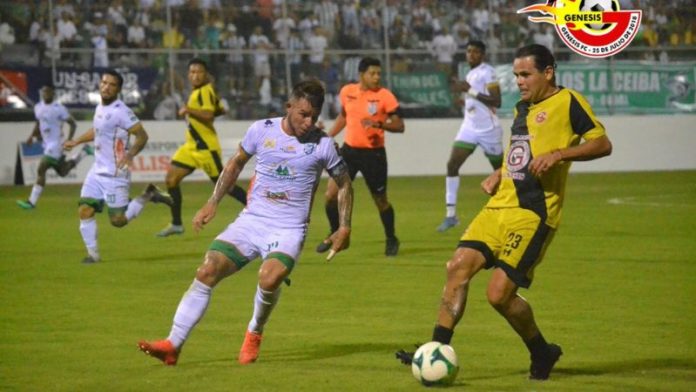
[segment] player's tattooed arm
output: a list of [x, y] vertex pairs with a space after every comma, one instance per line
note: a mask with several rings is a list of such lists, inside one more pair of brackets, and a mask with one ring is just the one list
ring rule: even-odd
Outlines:
[[338, 198], [339, 220], [339, 226], [350, 229], [351, 225], [353, 202], [353, 191], [352, 184], [347, 167], [344, 163], [340, 163], [340, 168], [336, 168], [330, 172], [331, 176], [338, 186]]
[[242, 170], [251, 157], [240, 147], [233, 157], [229, 159], [219, 177], [209, 201], [217, 205], [235, 184]]
[[135, 140], [133, 144], [129, 149], [128, 155], [129, 155], [131, 159], [137, 155], [145, 146], [147, 142], [149, 137], [142, 124], [143, 123], [138, 122], [127, 131], [135, 136]]

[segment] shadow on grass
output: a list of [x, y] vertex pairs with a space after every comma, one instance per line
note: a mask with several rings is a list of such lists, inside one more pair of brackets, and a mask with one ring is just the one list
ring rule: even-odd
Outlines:
[[595, 376], [639, 373], [644, 371], [667, 370], [688, 370], [696, 373], [696, 360], [680, 358], [650, 358], [646, 359], [637, 359], [622, 361], [610, 362], [590, 363], [569, 368], [560, 367], [553, 370], [552, 377], [556, 377], [560, 378], [576, 376]]

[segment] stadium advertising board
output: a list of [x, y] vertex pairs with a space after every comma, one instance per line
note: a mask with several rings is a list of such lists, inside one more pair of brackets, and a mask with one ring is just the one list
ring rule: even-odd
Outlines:
[[445, 74], [440, 72], [422, 72], [420, 73], [392, 73], [390, 81], [392, 90], [399, 100], [402, 106], [407, 107], [449, 108], [453, 105], [450, 91], [449, 82]]
[[[557, 84], [577, 90], [588, 99], [596, 113], [629, 114], [663, 114], [696, 112], [696, 63], [672, 64], [646, 64], [641, 62], [587, 63], [572, 63], [559, 63], [557, 70]], [[502, 105], [499, 114], [503, 116], [511, 116], [513, 107], [519, 99], [519, 91], [516, 85], [511, 65], [500, 65], [495, 67], [501, 85]], [[468, 65], [459, 68], [460, 79], [468, 70]]]

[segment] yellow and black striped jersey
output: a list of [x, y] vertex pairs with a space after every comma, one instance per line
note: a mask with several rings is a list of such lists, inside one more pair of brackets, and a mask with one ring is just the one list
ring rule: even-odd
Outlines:
[[511, 130], [511, 138], [505, 153], [501, 180], [498, 191], [489, 201], [487, 206], [493, 208], [519, 207], [531, 210], [538, 214], [547, 225], [556, 228], [559, 223], [568, 171], [571, 165], [570, 161], [560, 162], [540, 177], [533, 176], [529, 171], [529, 164], [534, 157], [556, 150], [578, 145], [581, 139], [590, 140], [605, 136], [604, 126], [598, 121], [584, 97], [574, 90], [561, 87], [557, 93], [538, 103], [532, 103], [521, 101], [516, 104], [515, 115]]
[[[198, 150], [219, 150], [221, 149], [216, 131], [212, 121], [206, 122], [199, 120], [189, 115], [188, 118], [188, 130], [186, 136], [186, 142], [194, 144]], [[210, 111], [216, 113], [220, 112], [221, 108], [221, 103], [211, 83], [207, 83], [191, 92], [187, 105], [190, 109]]]

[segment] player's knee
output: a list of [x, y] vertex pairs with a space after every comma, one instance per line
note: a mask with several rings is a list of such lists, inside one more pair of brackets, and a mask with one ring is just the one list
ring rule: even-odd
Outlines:
[[196, 279], [210, 287], [214, 287], [218, 282], [235, 271], [233, 264], [220, 253], [208, 251], [206, 254], [204, 262], [196, 271]]
[[87, 205], [80, 205], [78, 208], [78, 214], [80, 219], [83, 220], [88, 219], [94, 216], [95, 212], [95, 210], [91, 207]]
[[110, 221], [112, 225], [113, 226], [119, 228], [126, 226], [128, 223], [128, 221], [125, 215], [114, 215], [110, 217]]
[[489, 285], [487, 292], [487, 297], [489, 304], [493, 307], [498, 310], [502, 310], [506, 308], [508, 303], [509, 303], [509, 299], [504, 290], [502, 290], [495, 286]]
[[171, 189], [177, 187], [179, 184], [179, 180], [175, 177], [167, 175], [167, 176], [165, 179], [165, 184], [168, 189]]

